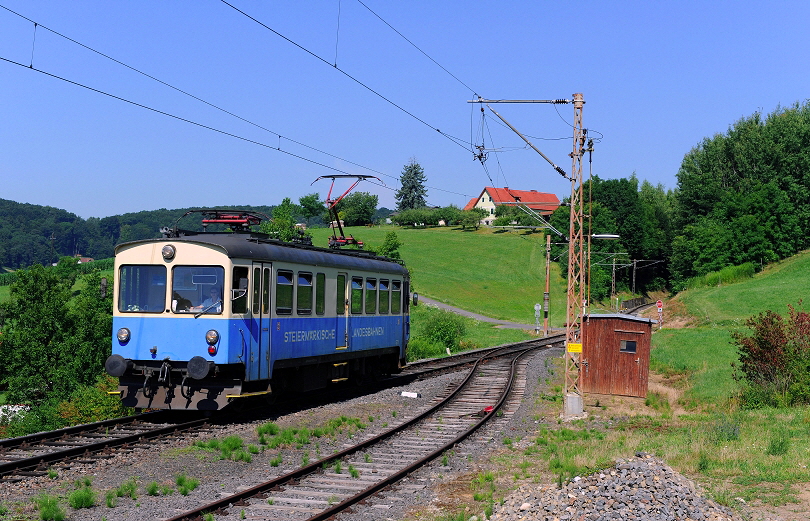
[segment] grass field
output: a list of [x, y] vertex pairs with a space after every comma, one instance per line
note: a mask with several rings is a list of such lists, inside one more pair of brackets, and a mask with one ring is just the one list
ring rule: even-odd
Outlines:
[[[371, 249], [382, 244], [386, 233], [394, 230], [402, 244], [399, 250], [412, 275], [414, 291], [448, 304], [494, 318], [509, 320], [521, 323], [534, 323], [534, 303], [542, 303], [545, 281], [545, 237], [540, 233], [529, 234], [518, 232], [495, 232], [489, 229], [466, 231], [451, 227], [420, 229], [401, 228], [392, 226], [380, 226], [369, 228], [345, 228], [346, 232], [367, 243]], [[552, 264], [550, 283], [550, 323], [555, 326], [563, 325], [566, 305], [566, 287], [556, 264]], [[312, 229], [314, 244], [325, 247], [331, 231], [326, 229]]]

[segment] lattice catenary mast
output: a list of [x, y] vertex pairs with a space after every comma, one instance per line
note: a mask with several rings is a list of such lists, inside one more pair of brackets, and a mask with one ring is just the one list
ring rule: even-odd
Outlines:
[[[575, 93], [572, 100], [561, 99], [549, 100], [487, 100], [479, 98], [470, 102], [485, 103], [492, 112], [539, 154], [559, 173], [571, 181], [570, 214], [568, 241], [569, 248], [568, 265], [566, 332], [564, 417], [577, 416], [583, 412], [582, 395], [580, 389], [580, 358], [582, 349], [581, 336], [581, 322], [587, 311], [587, 251], [588, 245], [585, 241], [584, 226], [582, 159], [585, 151], [586, 136], [587, 132], [582, 123], [582, 113], [585, 102], [582, 93]], [[567, 176], [561, 167], [555, 164], [522, 134], [499, 114], [488, 105], [492, 103], [540, 103], [563, 104], [574, 103], [574, 120], [573, 149], [570, 155], [572, 162], [571, 176]]]

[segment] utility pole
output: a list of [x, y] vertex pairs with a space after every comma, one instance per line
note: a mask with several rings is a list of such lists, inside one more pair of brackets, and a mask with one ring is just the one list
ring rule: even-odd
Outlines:
[[[569, 418], [583, 413], [583, 403], [579, 384], [580, 374], [580, 356], [582, 351], [581, 334], [581, 321], [586, 312], [588, 290], [586, 284], [586, 251], [588, 247], [584, 240], [584, 219], [582, 173], [582, 158], [586, 148], [586, 132], [582, 124], [582, 113], [585, 102], [582, 93], [575, 93], [572, 100], [561, 99], [551, 100], [487, 100], [479, 98], [470, 102], [485, 103], [493, 113], [548, 162], [554, 170], [571, 181], [570, 215], [568, 241], [569, 246], [566, 327], [564, 417]], [[545, 155], [522, 134], [499, 114], [488, 105], [492, 103], [540, 103], [563, 104], [574, 103], [574, 126], [572, 160], [572, 172], [569, 178], [565, 171]]]
[[574, 97], [574, 127], [572, 159], [569, 236], [566, 331], [564, 417], [576, 416], [583, 413], [583, 402], [579, 384], [580, 374], [580, 359], [582, 351], [581, 332], [581, 323], [586, 310], [585, 263], [583, 232], [584, 224], [582, 172], [582, 156], [584, 152], [586, 135], [582, 125], [582, 110], [585, 102], [581, 93], [576, 93]]
[[550, 270], [551, 236], [546, 232], [546, 260], [545, 283], [544, 299], [543, 303], [544, 315], [544, 336], [549, 336], [549, 306], [550, 292], [549, 288]]

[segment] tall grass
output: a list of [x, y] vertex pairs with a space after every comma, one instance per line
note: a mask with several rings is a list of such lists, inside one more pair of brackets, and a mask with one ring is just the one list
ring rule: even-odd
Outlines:
[[748, 262], [741, 265], [722, 268], [721, 270], [708, 273], [702, 276], [691, 278], [685, 283], [686, 289], [695, 289], [701, 287], [711, 287], [731, 284], [749, 279], [753, 277], [756, 271], [753, 263]]

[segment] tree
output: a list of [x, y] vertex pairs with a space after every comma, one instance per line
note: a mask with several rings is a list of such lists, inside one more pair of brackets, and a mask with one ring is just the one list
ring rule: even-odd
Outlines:
[[398, 238], [396, 233], [393, 231], [389, 231], [385, 237], [382, 246], [377, 249], [377, 254], [394, 259], [400, 259], [401, 257], [398, 250], [402, 243]]
[[338, 204], [336, 208], [340, 217], [344, 222], [345, 226], [361, 226], [373, 223], [373, 218], [378, 202], [378, 196], [365, 192], [355, 192], [343, 198]]
[[810, 246], [810, 239], [804, 231], [810, 224], [810, 178], [806, 175], [810, 168], [810, 101], [803, 105], [795, 104], [789, 108], [779, 108], [765, 118], [758, 112], [737, 122], [724, 134], [705, 139], [686, 155], [677, 174], [678, 186], [674, 216], [673, 266], [680, 266], [674, 276], [677, 282], [683, 282], [683, 278], [702, 274], [715, 269], [719, 263], [710, 254], [694, 260], [687, 266], [683, 252], [700, 251], [704, 248], [703, 240], [719, 233], [724, 241], [714, 241], [714, 250], [722, 253], [724, 266], [753, 262], [756, 266], [786, 257]]
[[463, 229], [469, 228], [473, 228], [477, 230], [480, 227], [481, 221], [487, 214], [486, 210], [479, 208], [473, 208], [470, 210], [466, 210], [462, 212], [461, 223]]
[[424, 185], [426, 181], [426, 177], [422, 168], [413, 158], [404, 168], [400, 176], [401, 188], [396, 192], [395, 197], [397, 201], [397, 210], [400, 211], [425, 207], [426, 203], [425, 199], [427, 191]]
[[316, 217], [320, 217], [324, 214], [325, 206], [318, 193], [311, 193], [299, 198], [299, 207], [302, 215], [307, 221], [309, 224], [309, 220]]
[[293, 240], [297, 233], [295, 226], [295, 214], [299, 212], [300, 208], [293, 204], [290, 198], [287, 197], [283, 199], [282, 203], [274, 208], [272, 214], [272, 219], [269, 221], [263, 221], [260, 226], [261, 231], [270, 235], [275, 238], [288, 242]]

